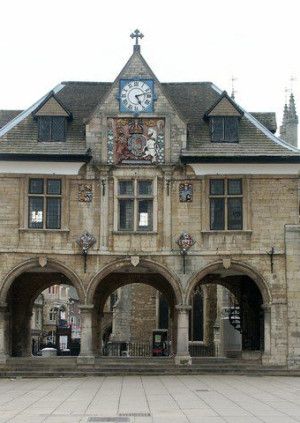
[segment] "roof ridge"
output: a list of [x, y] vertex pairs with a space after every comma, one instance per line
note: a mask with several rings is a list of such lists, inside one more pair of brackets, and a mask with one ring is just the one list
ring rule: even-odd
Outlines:
[[89, 84], [93, 85], [106, 84], [111, 84], [114, 82], [106, 81], [62, 81], [61, 84]]

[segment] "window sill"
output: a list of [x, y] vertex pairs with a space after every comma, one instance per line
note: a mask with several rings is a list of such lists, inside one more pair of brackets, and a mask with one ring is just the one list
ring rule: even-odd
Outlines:
[[156, 235], [159, 234], [155, 231], [113, 231], [113, 235]]
[[19, 232], [34, 232], [51, 233], [68, 233], [71, 231], [68, 229], [47, 229], [29, 228], [18, 228]]
[[202, 230], [201, 233], [204, 234], [247, 234], [251, 235], [252, 234], [252, 230]]

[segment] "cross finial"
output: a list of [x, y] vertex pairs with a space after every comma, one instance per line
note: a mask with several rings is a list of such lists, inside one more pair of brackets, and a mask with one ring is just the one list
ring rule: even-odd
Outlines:
[[290, 80], [290, 89], [291, 93], [293, 93], [294, 85], [295, 80], [296, 82], [296, 77], [293, 75], [291, 75]]
[[236, 92], [235, 88], [235, 84], [234, 84], [237, 79], [236, 77], [232, 76], [231, 79], [231, 97], [234, 101], [235, 100], [235, 96]]
[[129, 36], [133, 39], [135, 38], [134, 52], [135, 51], [140, 51], [140, 46], [138, 41], [140, 37], [141, 40], [144, 36], [138, 29], [137, 29]]

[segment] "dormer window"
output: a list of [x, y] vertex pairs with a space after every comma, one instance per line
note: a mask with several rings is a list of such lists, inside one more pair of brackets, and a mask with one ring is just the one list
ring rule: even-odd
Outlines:
[[66, 140], [66, 118], [61, 116], [38, 116], [38, 140], [44, 142], [62, 142]]
[[223, 116], [214, 116], [210, 118], [211, 136], [211, 142], [237, 143], [239, 140], [238, 134], [238, 130], [239, 122], [238, 117], [227, 116], [221, 117]]
[[218, 143], [239, 143], [239, 126], [240, 120], [244, 114], [243, 112], [234, 101], [234, 100], [227, 95], [225, 90], [218, 99], [204, 115], [204, 119], [209, 122], [211, 138], [211, 142]]
[[56, 96], [53, 92], [50, 92], [48, 96], [44, 100], [33, 112], [33, 118], [36, 120], [38, 128], [38, 142], [62, 142], [66, 141], [67, 129], [67, 120], [72, 120], [72, 114]]

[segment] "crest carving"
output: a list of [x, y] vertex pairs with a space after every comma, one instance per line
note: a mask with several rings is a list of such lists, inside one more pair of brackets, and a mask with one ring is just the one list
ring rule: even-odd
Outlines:
[[179, 184], [179, 198], [180, 202], [192, 202], [193, 200], [193, 186], [191, 183], [187, 182], [184, 182]]
[[140, 260], [139, 256], [132, 256], [131, 258], [131, 262], [134, 267], [135, 267], [139, 264]]
[[78, 187], [78, 201], [81, 202], [91, 202], [93, 198], [92, 184], [80, 184]]
[[107, 159], [109, 164], [117, 163], [139, 163], [143, 164], [148, 163], [164, 163], [164, 131], [165, 123], [163, 119], [120, 118], [114, 119], [108, 119], [107, 150]]

